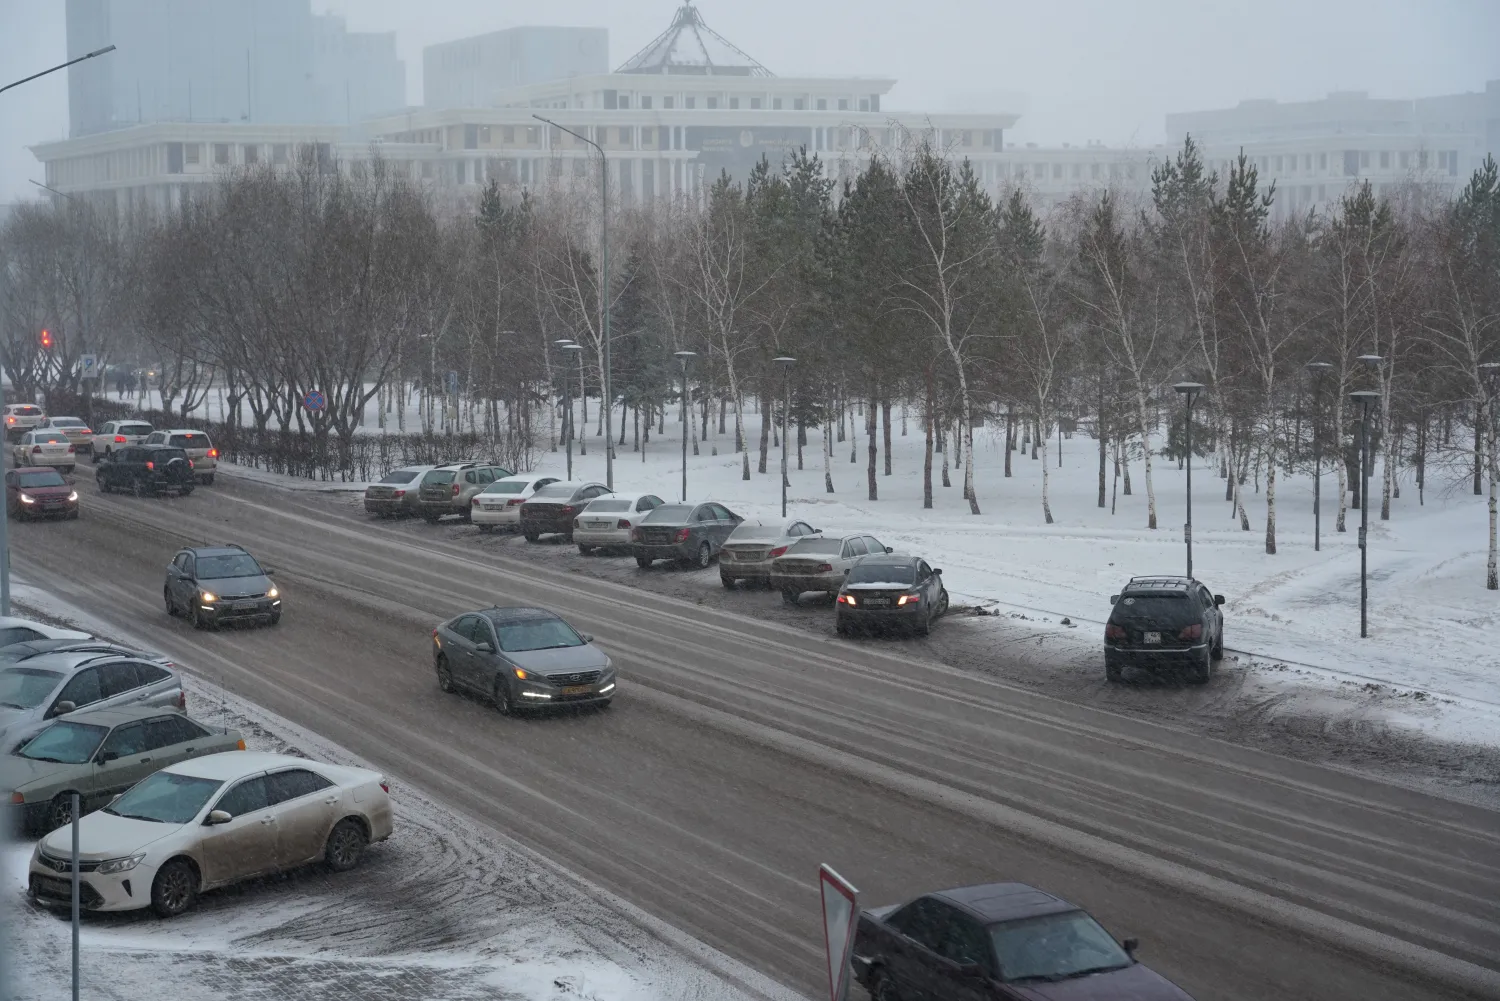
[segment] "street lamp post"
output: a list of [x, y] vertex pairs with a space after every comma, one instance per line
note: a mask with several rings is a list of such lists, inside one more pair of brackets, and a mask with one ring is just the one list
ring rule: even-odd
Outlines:
[[[1368, 434], [1362, 431], [1362, 439], [1364, 443], [1361, 458], [1363, 472], [1361, 480], [1361, 513], [1368, 503], [1367, 497], [1369, 484], [1368, 480], [1370, 468], [1373, 464], [1368, 453], [1370, 446]], [[1372, 354], [1358, 356], [1356, 360], [1363, 363], [1377, 373], [1377, 382], [1379, 382], [1379, 367], [1383, 360], [1381, 356]], [[1382, 397], [1377, 390], [1377, 401]]]
[[605, 152], [598, 143], [547, 118], [534, 114], [532, 117], [571, 135], [596, 149], [601, 158], [601, 290], [602, 364], [603, 374], [601, 401], [604, 411], [606, 458], [606, 486], [613, 491], [613, 473], [614, 445], [612, 437], [612, 397], [610, 312], [611, 314], [608, 226], [609, 205], [608, 200], [608, 161]]
[[562, 353], [563, 361], [561, 367], [564, 400], [562, 424], [560, 435], [564, 444], [570, 439], [572, 415], [570, 380], [571, 376], [568, 347], [575, 343], [569, 338], [558, 338], [551, 343]]
[[781, 515], [784, 520], [787, 515], [788, 462], [788, 440], [787, 435], [790, 404], [790, 371], [796, 360], [789, 356], [779, 356], [774, 359], [775, 363], [782, 367], [784, 375], [785, 397], [782, 417], [781, 440], [782, 449], [781, 460]]
[[[1486, 392], [1486, 411], [1489, 427], [1489, 448], [1492, 458], [1497, 447], [1496, 435], [1500, 428], [1500, 423], [1496, 419], [1496, 408], [1500, 403], [1500, 362], [1486, 362], [1477, 366]], [[1490, 544], [1487, 562], [1486, 585], [1487, 590], [1500, 590], [1500, 567], [1497, 563], [1496, 547], [1497, 523], [1500, 519], [1500, 513], [1497, 509], [1496, 479], [1497, 471], [1492, 459], [1490, 466], [1488, 511]], [[1476, 422], [1476, 439], [1483, 433]]]
[[696, 352], [685, 350], [673, 352], [680, 365], [682, 373], [682, 386], [680, 416], [682, 427], [682, 484], [681, 499], [685, 504], [687, 500], [687, 465], [689, 433], [687, 412], [688, 402], [688, 389], [687, 370], [690, 360], [696, 356]]
[[[574, 436], [574, 420], [570, 386], [566, 373], [563, 380], [565, 388], [565, 440], [567, 479], [571, 483], [573, 476], [572, 453], [572, 444]], [[579, 359], [580, 371], [582, 363], [582, 346], [576, 343], [567, 341], [559, 341], [558, 345], [564, 353], [575, 353]]]
[[1186, 574], [1189, 579], [1193, 578], [1192, 555], [1191, 487], [1192, 451], [1191, 433], [1192, 425], [1192, 410], [1194, 399], [1205, 388], [1203, 384], [1188, 382], [1174, 384], [1174, 390], [1185, 398], [1186, 514], [1184, 533], [1186, 552]]
[[1352, 391], [1351, 398], [1361, 406], [1361, 434], [1359, 475], [1361, 484], [1361, 525], [1359, 530], [1358, 545], [1361, 555], [1360, 582], [1360, 638], [1368, 638], [1367, 615], [1367, 539], [1368, 517], [1368, 429], [1371, 406], [1379, 401], [1380, 395], [1377, 391]]
[[1317, 361], [1308, 363], [1305, 367], [1315, 374], [1313, 432], [1314, 441], [1313, 445], [1315, 470], [1314, 510], [1315, 522], [1315, 552], [1320, 550], [1320, 496], [1321, 474], [1321, 395], [1324, 376], [1333, 367], [1331, 363]]

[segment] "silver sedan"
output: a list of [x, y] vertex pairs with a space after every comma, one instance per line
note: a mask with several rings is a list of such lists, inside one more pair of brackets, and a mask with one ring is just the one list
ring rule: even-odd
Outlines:
[[815, 590], [836, 597], [843, 585], [846, 576], [857, 561], [869, 554], [884, 554], [894, 551], [873, 537], [865, 534], [851, 533], [839, 535], [824, 535], [795, 541], [784, 555], [773, 560], [770, 575], [770, 584], [773, 589], [780, 590], [786, 603], [796, 604], [803, 593]]
[[660, 497], [650, 494], [622, 494], [617, 493], [593, 499], [575, 519], [573, 537], [582, 555], [591, 555], [595, 550], [614, 549], [630, 550], [632, 528], [647, 514], [664, 503]]
[[720, 550], [719, 559], [721, 582], [725, 588], [732, 588], [740, 581], [748, 581], [760, 587], [768, 583], [772, 561], [786, 553], [789, 547], [799, 539], [819, 535], [820, 531], [803, 521], [773, 522], [758, 520], [746, 520], [737, 527]]

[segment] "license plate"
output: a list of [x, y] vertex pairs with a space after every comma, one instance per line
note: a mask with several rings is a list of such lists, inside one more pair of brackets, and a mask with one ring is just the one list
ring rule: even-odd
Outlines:
[[1158, 632], [1145, 632], [1143, 635], [1143, 642], [1147, 644], [1160, 644], [1161, 640], [1161, 634]]
[[252, 611], [256, 610], [259, 602], [253, 601], [241, 601], [233, 603], [232, 607], [234, 611]]
[[602, 522], [596, 521], [589, 523], [589, 527], [593, 529], [607, 529], [611, 527], [609, 522]]
[[889, 598], [876, 598], [874, 599], [867, 599], [862, 602], [863, 605], [870, 607], [888, 607], [891, 603]]
[[573, 686], [562, 688], [562, 694], [566, 696], [580, 695], [589, 693], [591, 686], [584, 685], [582, 686]]

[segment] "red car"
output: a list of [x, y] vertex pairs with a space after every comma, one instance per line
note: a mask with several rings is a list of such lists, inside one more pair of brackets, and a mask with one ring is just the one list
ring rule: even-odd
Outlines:
[[7, 470], [5, 476], [6, 507], [8, 516], [19, 518], [29, 518], [53, 516], [76, 519], [79, 513], [78, 493], [56, 469], [45, 467], [33, 467]]

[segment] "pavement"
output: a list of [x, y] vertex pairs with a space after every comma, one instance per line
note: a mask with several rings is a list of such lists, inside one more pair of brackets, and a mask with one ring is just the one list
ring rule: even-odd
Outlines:
[[[78, 522], [12, 525], [15, 572], [148, 642], [213, 682], [339, 744], [717, 949], [813, 997], [823, 984], [816, 869], [826, 861], [854, 883], [867, 904], [895, 902], [934, 888], [1003, 879], [1030, 881], [1086, 906], [1118, 935], [1142, 938], [1141, 958], [1202, 1000], [1294, 997], [1380, 999], [1500, 997], [1500, 811], [1039, 691], [938, 662], [919, 644], [856, 643], [474, 546], [456, 535], [367, 520], [350, 506], [229, 477], [182, 500], [98, 496], [79, 467], [85, 512]], [[437, 691], [430, 664], [430, 630], [439, 619], [488, 604], [542, 604], [568, 617], [616, 659], [624, 680], [612, 709], [508, 720], [481, 702]], [[239, 541], [275, 570], [288, 604], [279, 627], [200, 633], [164, 613], [163, 571], [179, 544]]]

